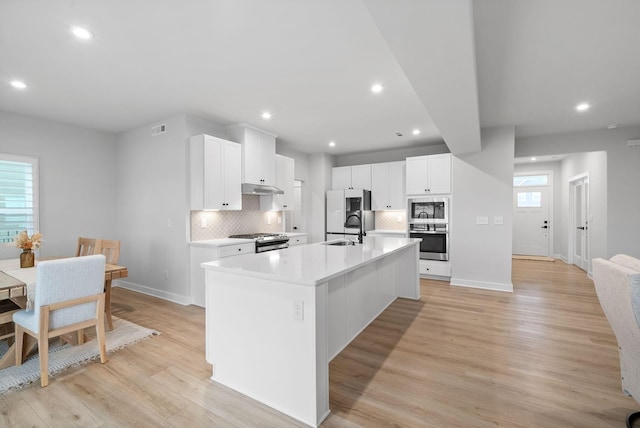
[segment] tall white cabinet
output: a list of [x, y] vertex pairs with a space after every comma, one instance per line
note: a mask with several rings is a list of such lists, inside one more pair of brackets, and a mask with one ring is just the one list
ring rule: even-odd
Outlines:
[[190, 200], [191, 210], [203, 210], [207, 209], [224, 210], [242, 210], [241, 183], [241, 148], [239, 144], [208, 135], [191, 136], [190, 143]]
[[242, 158], [241, 179], [242, 183], [258, 184], [265, 185], [275, 185], [275, 155], [276, 139], [277, 135], [272, 134], [246, 124], [237, 124], [226, 128], [229, 138], [241, 144], [242, 152]]
[[261, 196], [260, 199], [261, 210], [275, 210], [290, 211], [294, 210], [294, 159], [276, 154], [275, 157], [275, 186], [284, 191], [285, 194], [269, 196]]
[[405, 190], [405, 161], [399, 161], [393, 162], [374, 164], [371, 165], [371, 198], [372, 210], [402, 210], [406, 209]]
[[439, 154], [437, 155], [431, 155], [406, 158], [406, 191], [407, 195], [444, 194], [451, 194], [451, 154]]

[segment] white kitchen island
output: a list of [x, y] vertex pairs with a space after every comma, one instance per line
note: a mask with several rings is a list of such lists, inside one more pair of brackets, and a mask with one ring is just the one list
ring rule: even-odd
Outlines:
[[206, 359], [213, 367], [212, 379], [312, 426], [318, 426], [329, 413], [329, 362], [390, 304], [398, 297], [419, 299], [419, 239], [380, 237], [365, 237], [364, 243], [353, 246], [335, 246], [320, 244], [301, 245], [281, 250], [229, 258], [201, 264], [206, 270]]

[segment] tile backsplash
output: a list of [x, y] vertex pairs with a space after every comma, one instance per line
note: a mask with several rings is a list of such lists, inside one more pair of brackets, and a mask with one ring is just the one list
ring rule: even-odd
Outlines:
[[[278, 233], [284, 230], [284, 220], [282, 211], [260, 211], [260, 197], [256, 195], [242, 195], [242, 211], [191, 211], [191, 240], [196, 241], [223, 238], [236, 234], [241, 234], [262, 232], [267, 233]], [[202, 227], [203, 218], [206, 222], [206, 228]], [[283, 222], [278, 224], [278, 218]]]
[[406, 211], [375, 211], [375, 230], [406, 230], [407, 226], [406, 217]]

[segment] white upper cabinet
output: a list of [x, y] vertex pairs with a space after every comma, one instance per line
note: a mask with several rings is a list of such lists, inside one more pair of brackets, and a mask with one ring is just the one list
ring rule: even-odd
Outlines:
[[294, 173], [295, 161], [291, 158], [276, 154], [275, 157], [276, 162], [275, 175], [275, 186], [284, 191], [283, 195], [263, 196], [260, 197], [261, 210], [275, 210], [292, 211], [294, 208]]
[[265, 185], [275, 185], [275, 155], [276, 135], [264, 131], [245, 124], [239, 124], [230, 126], [226, 128], [227, 133], [231, 139], [241, 144], [242, 148], [242, 160], [241, 179], [242, 183], [258, 184]]
[[410, 157], [406, 159], [406, 195], [412, 195], [437, 194], [447, 194], [451, 193], [451, 154], [440, 154], [415, 157]]
[[241, 148], [239, 144], [207, 135], [199, 135], [190, 138], [190, 202], [191, 210], [215, 209], [220, 210], [242, 210], [241, 184]]
[[371, 178], [372, 186], [371, 190], [372, 210], [402, 210], [406, 209], [405, 203], [406, 199], [405, 194], [405, 161], [375, 164], [371, 164]]
[[360, 165], [341, 167], [334, 167], [332, 170], [332, 189], [336, 190], [345, 189], [355, 189], [353, 188], [371, 190], [372, 185], [371, 176], [371, 164], [366, 165]]

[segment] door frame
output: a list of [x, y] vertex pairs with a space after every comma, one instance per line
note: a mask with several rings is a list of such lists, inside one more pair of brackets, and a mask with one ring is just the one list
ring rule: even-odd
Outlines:
[[585, 216], [587, 220], [587, 229], [585, 243], [585, 253], [584, 257], [587, 262], [587, 267], [586, 271], [588, 275], [591, 275], [590, 244], [590, 239], [591, 235], [589, 231], [591, 215], [590, 205], [591, 201], [591, 190], [589, 172], [585, 171], [568, 179], [569, 189], [569, 221], [568, 248], [567, 260], [568, 264], [574, 265], [575, 241], [576, 228], [575, 219], [575, 190], [577, 182], [582, 181], [588, 184], [586, 197], [587, 196]]
[[[536, 175], [548, 175], [548, 180], [547, 184], [548, 190], [548, 212], [549, 216], [548, 223], [548, 251], [549, 257], [555, 258], [553, 240], [554, 242], [554, 233], [555, 225], [554, 221], [555, 216], [554, 205], [554, 189], [553, 170], [534, 170], [530, 171], [522, 171], [514, 172], [513, 177]], [[545, 187], [538, 185], [536, 186], [512, 186], [513, 189], [521, 188], [525, 189], [528, 187]], [[513, 252], [513, 244], [512, 246], [512, 254]]]

